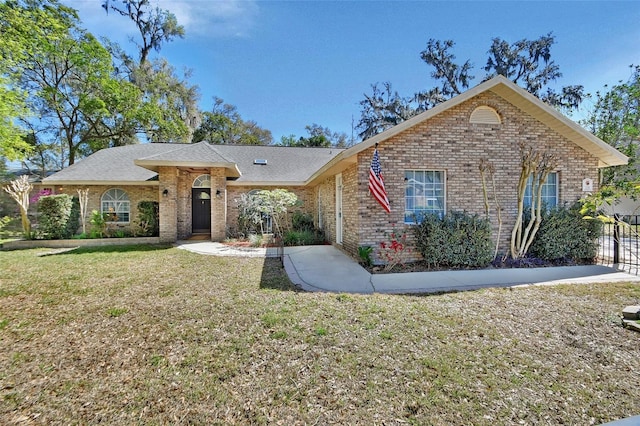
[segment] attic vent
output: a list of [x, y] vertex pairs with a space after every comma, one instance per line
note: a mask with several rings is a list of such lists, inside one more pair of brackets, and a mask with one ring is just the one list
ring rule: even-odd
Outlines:
[[470, 117], [470, 123], [475, 124], [481, 124], [500, 125], [501, 121], [500, 117], [496, 111], [496, 110], [488, 106], [478, 106], [472, 113]]
[[265, 159], [255, 159], [254, 162], [255, 165], [267, 165], [267, 160]]

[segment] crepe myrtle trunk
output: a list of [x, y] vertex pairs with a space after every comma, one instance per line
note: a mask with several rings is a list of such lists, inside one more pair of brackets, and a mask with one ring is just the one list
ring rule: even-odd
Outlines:
[[22, 225], [24, 235], [27, 239], [31, 237], [31, 223], [28, 217], [29, 199], [29, 194], [32, 188], [33, 188], [26, 175], [24, 175], [8, 183], [3, 189], [19, 204], [20, 209]]
[[[551, 171], [556, 168], [557, 160], [555, 156], [546, 150], [541, 151], [531, 146], [520, 144], [521, 160], [521, 170], [517, 188], [517, 217], [511, 235], [510, 252], [512, 258], [517, 259], [525, 257], [539, 229], [542, 218], [542, 187]], [[530, 213], [527, 223], [524, 217], [524, 200], [527, 184], [531, 177], [531, 198]]]

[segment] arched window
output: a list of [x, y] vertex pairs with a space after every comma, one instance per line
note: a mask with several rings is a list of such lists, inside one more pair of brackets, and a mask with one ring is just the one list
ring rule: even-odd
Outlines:
[[130, 201], [126, 192], [120, 189], [112, 188], [107, 191], [102, 195], [101, 202], [101, 212], [107, 222], [126, 223], [130, 222]]
[[211, 176], [209, 175], [200, 175], [195, 179], [193, 183], [192, 188], [211, 188]]
[[488, 106], [484, 105], [476, 108], [472, 113], [470, 117], [470, 123], [474, 124], [478, 124], [501, 125], [501, 119], [499, 115], [495, 109]]

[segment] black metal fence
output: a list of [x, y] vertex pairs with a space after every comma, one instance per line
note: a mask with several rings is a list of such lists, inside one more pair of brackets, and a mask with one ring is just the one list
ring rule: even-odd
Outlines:
[[280, 234], [274, 233], [271, 237], [268, 243], [266, 251], [266, 257], [271, 258], [278, 258], [284, 267], [284, 240]]
[[600, 245], [598, 259], [599, 263], [613, 266], [630, 273], [638, 275], [640, 268], [640, 215], [614, 215], [612, 222], [604, 224], [602, 234], [600, 238]]

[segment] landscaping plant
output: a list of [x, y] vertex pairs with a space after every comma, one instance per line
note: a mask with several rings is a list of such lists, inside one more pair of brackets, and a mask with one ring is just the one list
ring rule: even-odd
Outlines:
[[602, 221], [584, 218], [580, 210], [580, 204], [576, 204], [570, 207], [559, 206], [543, 212], [541, 225], [530, 249], [530, 254], [543, 260], [551, 261], [566, 260], [581, 262], [592, 262], [598, 252], [598, 241], [602, 228]]
[[491, 227], [489, 221], [477, 215], [472, 215], [465, 212], [451, 211], [442, 218], [436, 214], [424, 214], [414, 229], [417, 249], [423, 257], [428, 266], [438, 268], [444, 267], [453, 268], [479, 268], [486, 267], [493, 258], [493, 249], [491, 239]]
[[403, 265], [406, 261], [411, 249], [407, 244], [407, 235], [405, 231], [399, 231], [394, 229], [389, 234], [385, 233], [387, 240], [380, 243], [379, 252], [379, 256], [382, 261], [385, 262], [384, 271], [390, 271], [397, 265]]
[[38, 213], [38, 227], [39, 235], [45, 239], [61, 239], [68, 238], [75, 234], [78, 227], [79, 211], [77, 198], [73, 198], [66, 194], [59, 194], [40, 197], [37, 203]]
[[17, 202], [20, 208], [23, 233], [24, 237], [28, 239], [31, 238], [31, 223], [28, 216], [29, 200], [29, 193], [33, 187], [29, 181], [27, 176], [23, 175], [4, 186], [4, 190]]

